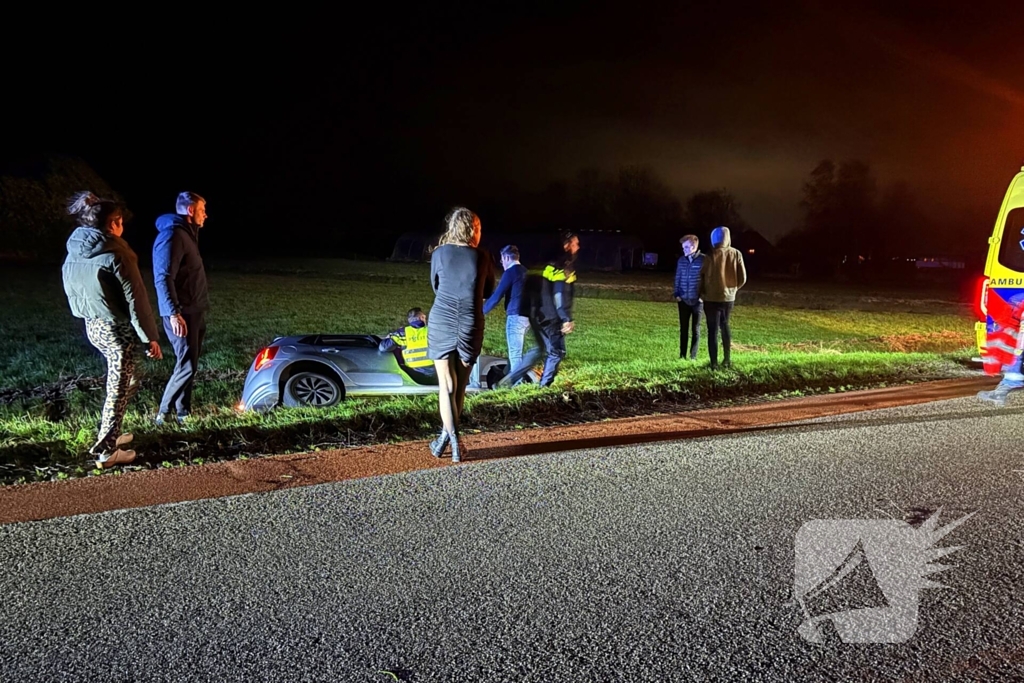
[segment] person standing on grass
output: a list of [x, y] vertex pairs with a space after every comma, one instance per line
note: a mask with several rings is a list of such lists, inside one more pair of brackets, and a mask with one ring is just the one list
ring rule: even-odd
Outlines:
[[158, 330], [134, 252], [122, 238], [123, 230], [124, 208], [114, 201], [99, 198], [89, 191], [75, 193], [68, 203], [68, 212], [76, 218], [78, 225], [67, 240], [67, 255], [62, 268], [63, 283], [72, 314], [85, 320], [86, 335], [92, 345], [104, 356], [107, 366], [106, 392], [97, 439], [89, 451], [96, 459], [97, 467], [103, 468], [133, 462], [137, 452], [126, 447], [134, 436], [120, 432], [128, 403], [138, 389], [139, 375], [135, 357], [137, 339], [146, 345], [146, 355], [155, 360], [162, 359]]
[[[678, 307], [680, 330], [680, 359], [696, 360], [700, 341], [700, 324], [703, 308], [699, 293], [700, 274], [705, 256], [698, 250], [699, 238], [693, 234], [682, 237], [680, 241], [683, 252], [677, 263], [674, 284], [674, 297]], [[687, 355], [688, 336], [693, 338]]]
[[1024, 334], [1020, 333], [1024, 316], [1024, 298], [1012, 303], [996, 295], [989, 298], [988, 315], [993, 319], [987, 330], [986, 349], [982, 360], [985, 373], [991, 376], [1003, 375], [1000, 383], [992, 390], [982, 391], [977, 394], [978, 399], [1005, 407], [1009, 393], [1024, 388], [1024, 372], [1022, 372], [1022, 359], [1024, 359]]
[[563, 233], [561, 253], [546, 265], [542, 273], [528, 275], [525, 290], [528, 301], [529, 318], [536, 345], [526, 356], [519, 367], [500, 382], [501, 386], [514, 386], [530, 371], [543, 355], [545, 359], [543, 373], [539, 383], [543, 388], [551, 385], [566, 354], [565, 336], [573, 332], [576, 326], [573, 319], [574, 285], [576, 278], [576, 257], [580, 247], [579, 236], [572, 232]]
[[506, 336], [509, 362], [508, 371], [513, 372], [522, 362], [525, 333], [529, 326], [528, 310], [524, 293], [527, 270], [519, 261], [519, 249], [514, 245], [507, 245], [501, 249], [501, 261], [504, 271], [496, 289], [484, 304], [483, 309], [485, 315], [495, 308], [500, 300], [504, 299], [506, 318]]
[[205, 199], [194, 192], [183, 192], [178, 195], [175, 214], [165, 214], [156, 219], [157, 236], [153, 246], [153, 269], [160, 314], [168, 337], [175, 351], [176, 359], [174, 370], [166, 385], [155, 421], [157, 425], [165, 425], [165, 417], [170, 415], [180, 424], [191, 415], [193, 386], [206, 330], [206, 314], [210, 306], [205, 269], [198, 246], [199, 231], [204, 225], [207, 218]]
[[747, 279], [744, 261], [741, 253], [731, 246], [731, 237], [729, 227], [719, 226], [712, 231], [711, 238], [713, 249], [705, 258], [699, 274], [699, 284], [698, 293], [703, 302], [707, 320], [710, 367], [713, 371], [718, 369], [718, 332], [722, 331], [723, 355], [723, 367], [731, 367], [731, 331], [729, 320], [738, 290], [746, 284]]
[[491, 255], [478, 248], [481, 236], [481, 223], [479, 217], [467, 208], [457, 207], [448, 214], [445, 221], [446, 229], [436, 249], [432, 251], [430, 283], [436, 297], [430, 312], [427, 336], [428, 354], [435, 364], [439, 387], [439, 409], [442, 421], [442, 432], [430, 445], [431, 454], [439, 458], [450, 445], [453, 462], [459, 462], [466, 451], [458, 439], [466, 387], [471, 370], [481, 353], [484, 331], [483, 301], [495, 289]]

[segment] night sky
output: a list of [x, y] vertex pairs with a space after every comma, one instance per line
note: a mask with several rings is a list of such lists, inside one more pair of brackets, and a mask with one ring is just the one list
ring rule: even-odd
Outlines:
[[254, 10], [229, 18], [164, 16], [158, 25], [140, 21], [106, 33], [100, 20], [86, 31], [81, 22], [46, 28], [45, 43], [28, 52], [8, 52], [5, 155], [46, 150], [83, 156], [127, 201], [136, 217], [129, 230], [150, 235], [153, 216], [172, 209], [175, 193], [188, 187], [208, 197], [210, 218], [203, 238], [217, 251], [242, 243], [273, 251], [275, 242], [339, 235], [354, 251], [378, 249], [383, 238], [407, 230], [437, 229], [446, 209], [460, 202], [476, 208], [574, 176], [580, 168], [650, 164], [683, 199], [696, 190], [726, 188], [738, 196], [746, 221], [774, 241], [799, 221], [800, 185], [820, 159], [860, 158], [870, 163], [882, 183], [906, 180], [934, 221], [961, 224], [971, 239], [990, 228], [1007, 183], [1024, 162], [1024, 17], [1011, 3], [912, 2], [823, 2], [763, 3], [760, 9], [731, 3], [671, 3], [667, 6], [577, 4], [563, 9], [423, 7], [413, 11], [379, 3], [373, 12], [336, 9], [315, 13], [281, 5], [270, 15]]

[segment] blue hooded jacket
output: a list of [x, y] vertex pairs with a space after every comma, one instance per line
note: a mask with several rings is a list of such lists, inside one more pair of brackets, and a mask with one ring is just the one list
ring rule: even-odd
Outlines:
[[198, 247], [198, 229], [191, 225], [184, 216], [176, 214], [164, 214], [155, 221], [158, 234], [153, 246], [153, 263], [154, 283], [158, 301], [159, 314], [164, 317], [181, 314], [200, 313], [209, 310], [208, 288], [204, 265]]

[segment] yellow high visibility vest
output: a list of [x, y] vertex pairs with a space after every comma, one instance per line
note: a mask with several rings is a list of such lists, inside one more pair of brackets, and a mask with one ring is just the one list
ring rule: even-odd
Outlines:
[[568, 284], [573, 284], [576, 280], [576, 275], [575, 271], [571, 271], [567, 276], [564, 270], [559, 269], [552, 265], [547, 265], [542, 274], [544, 278], [552, 282], [562, 281]]
[[427, 325], [419, 328], [411, 326], [404, 327], [405, 335], [405, 345], [403, 351], [403, 357], [406, 365], [412, 368], [426, 367], [433, 365], [433, 361], [427, 357]]

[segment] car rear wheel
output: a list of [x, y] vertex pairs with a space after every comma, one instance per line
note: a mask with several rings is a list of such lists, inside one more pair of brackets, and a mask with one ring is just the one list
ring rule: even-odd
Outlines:
[[336, 379], [317, 372], [303, 371], [293, 375], [287, 380], [284, 390], [284, 403], [286, 407], [301, 407], [305, 406], [323, 408], [330, 407], [338, 404], [343, 396], [343, 389]]

